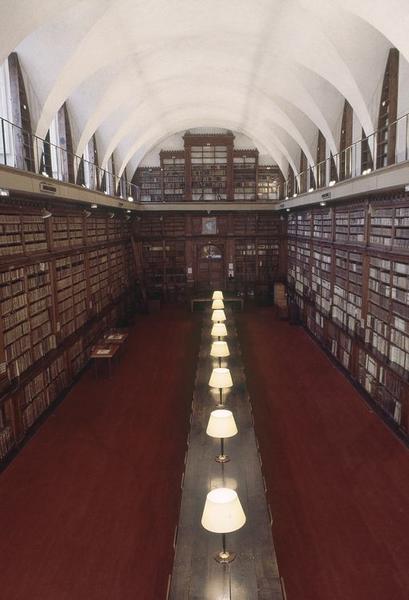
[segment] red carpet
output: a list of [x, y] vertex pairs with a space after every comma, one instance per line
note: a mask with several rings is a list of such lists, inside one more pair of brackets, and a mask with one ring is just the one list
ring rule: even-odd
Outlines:
[[275, 320], [273, 309], [262, 309], [239, 316], [240, 337], [257, 430], [274, 521], [273, 532], [281, 574], [285, 581], [288, 600], [409, 600], [409, 452], [368, 408], [358, 393], [303, 330]]
[[177, 521], [181, 494], [180, 487], [198, 348], [198, 323], [184, 310], [166, 309], [157, 314], [138, 318], [132, 330], [127, 349], [112, 378], [95, 380], [89, 369], [56, 411], [0, 477], [0, 600], [161, 600], [165, 597], [168, 575], [172, 570], [174, 529]]

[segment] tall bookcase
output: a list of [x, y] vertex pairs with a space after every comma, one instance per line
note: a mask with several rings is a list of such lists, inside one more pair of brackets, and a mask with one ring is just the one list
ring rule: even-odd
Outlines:
[[185, 159], [183, 151], [160, 151], [161, 172], [163, 183], [163, 200], [169, 202], [178, 202], [184, 200], [185, 188]]
[[290, 213], [288, 220], [288, 284], [290, 293], [299, 307], [302, 318], [308, 328], [374, 401], [406, 436], [409, 432], [409, 281], [409, 196], [395, 196], [375, 197], [363, 201]]
[[258, 150], [235, 150], [233, 156], [234, 197], [234, 200], [243, 201], [255, 201], [257, 197], [257, 180]]
[[123, 218], [110, 219], [107, 213], [101, 211], [87, 218], [82, 209], [56, 203], [47, 205], [53, 216], [46, 220], [41, 217], [42, 204], [32, 200], [15, 202], [11, 197], [0, 205], [0, 251], [2, 258], [0, 268], [0, 442], [0, 463], [22, 441], [29, 430], [70, 384], [87, 362], [91, 347], [104, 328], [114, 325], [127, 306], [135, 277], [134, 261], [130, 243], [131, 229], [128, 221]]

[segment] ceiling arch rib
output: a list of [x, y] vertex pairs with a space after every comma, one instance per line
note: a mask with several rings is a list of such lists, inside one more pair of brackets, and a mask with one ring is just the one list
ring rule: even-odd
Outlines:
[[[296, 141], [310, 162], [314, 162], [314, 125], [321, 130], [332, 152], [337, 152], [340, 106], [346, 97], [366, 131], [374, 130], [374, 88], [381, 75], [382, 64], [367, 68], [376, 48], [379, 56], [388, 46], [388, 38], [406, 43], [401, 30], [407, 14], [406, 3], [401, 0], [390, 0], [403, 20], [392, 25], [385, 8], [365, 0], [356, 5], [350, 0], [334, 0], [330, 5], [322, 0], [309, 1], [261, 0], [251, 11], [244, 0], [237, 0], [234, 20], [229, 6], [210, 0], [206, 4], [177, 0], [177, 10], [164, 0], [141, 3], [130, 0], [79, 0], [75, 2], [39, 0], [38, 9], [44, 9], [45, 20], [24, 18], [18, 33], [32, 31], [17, 49], [32, 78], [33, 95], [40, 100], [36, 132], [44, 137], [58, 108], [68, 99], [78, 134], [78, 151], [82, 150], [95, 130], [101, 142], [105, 161], [109, 150], [118, 147], [121, 159], [150, 128], [151, 120], [159, 121], [159, 131], [174, 130], [174, 109], [189, 111], [185, 118], [202, 115], [218, 119], [219, 96], [212, 106], [211, 91], [224, 85], [227, 106], [233, 123], [230, 127], [258, 133], [261, 140], [298, 166]], [[194, 109], [206, 101], [209, 114]], [[362, 67], [367, 74], [365, 81], [360, 75]], [[216, 10], [219, 18], [216, 23], [212, 15]], [[361, 47], [360, 61], [354, 60]], [[133, 117], [135, 103], [139, 114]], [[184, 98], [187, 86], [191, 93]], [[56, 50], [50, 54], [50, 45]]]
[[[103, 169], [110, 155], [115, 151], [116, 156], [125, 157], [128, 153], [128, 149], [143, 138], [150, 123], [161, 124], [160, 137], [170, 133], [173, 129], [171, 125], [179, 113], [191, 114], [193, 108], [197, 117], [196, 125], [203, 118], [216, 112], [218, 116], [221, 106], [229, 117], [232, 129], [246, 131], [250, 137], [254, 137], [254, 132], [257, 131], [257, 136], [261, 143], [267, 148], [274, 142], [273, 123], [278, 123], [278, 119], [274, 119], [274, 115], [270, 112], [264, 112], [260, 114], [257, 123], [249, 123], [245, 125], [238, 119], [225, 106], [223, 94], [226, 88], [218, 95], [208, 99], [199, 104], [195, 98], [191, 98], [191, 104], [188, 103], [188, 97], [182, 106], [173, 103], [170, 97], [168, 103], [168, 112], [159, 120], [152, 114], [149, 119], [145, 117], [142, 110], [136, 111], [131, 120], [127, 120], [111, 139], [110, 144], [105, 150]], [[282, 128], [288, 125], [287, 121], [282, 124]], [[157, 140], [153, 140], [152, 145], [155, 145]], [[218, 98], [219, 104], [214, 104]], [[270, 121], [270, 128], [266, 126]], [[297, 138], [296, 146], [299, 147]]]
[[[125, 44], [118, 44], [113, 53], [110, 44], [106, 44], [107, 48], [98, 55], [98, 61], [86, 57], [95, 57], [95, 50], [91, 53], [91, 48], [97, 34], [101, 44], [101, 36], [106, 40], [104, 28], [107, 14], [100, 20], [84, 38], [74, 53], [72, 57], [59, 72], [61, 76], [56, 78], [53, 86], [49, 90], [38, 124], [37, 133], [41, 135], [47, 130], [50, 119], [64, 100], [68, 97], [81, 81], [91, 75], [96, 67], [109, 61], [117, 61], [129, 51], [129, 47]], [[351, 74], [331, 47], [325, 36], [321, 36], [321, 45], [318, 58], [312, 51], [306, 52], [303, 44], [297, 44], [298, 51], [293, 50], [293, 55], [286, 60], [299, 61], [308, 68], [315, 70], [337, 87], [354, 107], [363, 122], [368, 122], [359, 92], [351, 79]], [[193, 41], [203, 62], [203, 57], [202, 53], [207, 39], [203, 36]], [[257, 41], [246, 35], [246, 43], [249, 48], [249, 58]], [[303, 35], [302, 26], [293, 24], [294, 35], [302, 39]], [[141, 60], [144, 55], [143, 37], [138, 42]], [[178, 56], [172, 56], [170, 52], [169, 58], [170, 64], [179, 64]], [[238, 40], [231, 39], [235, 50], [233, 54], [237, 59]], [[226, 32], [224, 32], [223, 47], [223, 53], [226, 47]], [[148, 47], [152, 49], [154, 40], [151, 35]], [[180, 49], [182, 40], [178, 39], [174, 42]], [[250, 75], [253, 65], [249, 65], [248, 71]], [[149, 84], [149, 76], [143, 82]], [[148, 72], [141, 67], [141, 73]], [[186, 53], [182, 43], [182, 53]], [[264, 65], [269, 68], [269, 60]], [[272, 52], [272, 57], [276, 56], [276, 52]], [[190, 33], [188, 39], [192, 39]]]
[[[373, 0], [361, 0], [357, 3], [356, 0], [335, 0], [336, 4], [340, 10], [344, 10], [367, 23], [377, 30], [386, 38], [401, 52], [407, 61], [409, 61], [409, 39], [407, 33], [409, 29], [409, 14], [407, 0], [389, 0], [389, 2], [373, 2]], [[326, 6], [326, 0], [317, 0], [322, 6]]]
[[[125, 73], [120, 77], [116, 77], [111, 86], [105, 86], [105, 92], [101, 90], [100, 102], [95, 107], [83, 129], [77, 149], [77, 153], [81, 155], [85, 145], [95, 131], [99, 128], [104, 129], [103, 125], [105, 120], [105, 129], [111, 114], [118, 114], [118, 107], [121, 107], [122, 122], [115, 122], [115, 133], [107, 149], [103, 154], [102, 166], [103, 166], [122, 136], [127, 134], [128, 128], [132, 126], [138, 118], [143, 122], [147, 117], [142, 111], [139, 97], [131, 94], [128, 86], [129, 78]], [[320, 110], [302, 87], [298, 86], [295, 98], [290, 97], [290, 93], [286, 93], [286, 89], [281, 90], [286, 102], [277, 104], [276, 96], [271, 95], [263, 90], [256, 90], [258, 101], [258, 110], [256, 114], [260, 115], [261, 107], [265, 106], [269, 115], [276, 113], [280, 116], [282, 122], [287, 120], [289, 131], [296, 131], [295, 135], [310, 161], [314, 162], [313, 157], [316, 149], [303, 138], [299, 128], [295, 127], [288, 115], [286, 109], [295, 99], [300, 111], [305, 107], [304, 118], [306, 123], [311, 122], [311, 126], [318, 127], [326, 136], [333, 153], [336, 148], [334, 137]], [[161, 105], [168, 105], [169, 99], [174, 97], [174, 87], [183, 98], [191, 92], [189, 74], [185, 74], [184, 78], [177, 79], [173, 78], [162, 82], [160, 90], [155, 91], [157, 95], [162, 97]], [[224, 73], [218, 74], [213, 74], [213, 88], [219, 89], [229, 93], [229, 97], [236, 97], [240, 94], [241, 78], [236, 76], [226, 81]], [[80, 100], [86, 93], [86, 85], [80, 96]], [[75, 95], [69, 99], [71, 103], [75, 100]], [[237, 119], [242, 119], [240, 114]], [[121, 104], [125, 96], [125, 101]], [[211, 95], [215, 94], [212, 90]]]
[[[191, 94], [187, 88], [184, 92], [184, 101], [181, 105], [178, 98], [173, 98], [171, 91], [166, 92], [167, 102], [167, 111], [157, 119], [158, 115], [150, 110], [149, 102], [139, 105], [130, 117], [124, 120], [121, 126], [116, 129], [116, 133], [110, 139], [109, 145], [104, 149], [102, 165], [104, 167], [110, 155], [126, 138], [132, 140], [140, 137], [143, 133], [143, 129], [151, 120], [162, 120], [166, 117], [170, 132], [172, 128], [172, 113], [173, 109], [189, 110], [189, 106], [198, 106], [196, 94]], [[291, 136], [296, 140], [298, 145], [303, 148], [310, 161], [314, 162], [311, 150], [300, 133], [285, 113], [270, 104], [263, 106], [269, 100], [263, 97], [259, 103], [259, 110], [255, 121], [248, 121], [246, 127], [248, 131], [254, 131], [254, 122], [260, 123], [259, 130], [264, 132], [259, 136], [265, 146], [271, 141], [271, 131], [267, 130], [264, 124], [268, 119], [286, 129]], [[204, 89], [201, 95], [202, 99], [200, 105], [204, 107], [204, 112], [209, 111], [216, 100], [222, 105], [226, 96], [235, 92], [234, 88], [227, 86], [219, 89], [217, 93], [213, 92], [206, 98]], [[241, 110], [236, 114], [229, 109], [230, 118], [235, 121], [235, 128], [243, 124], [241, 118]], [[103, 132], [104, 128], [102, 126], [98, 131]]]
[[0, 64], [34, 31], [41, 27], [46, 23], [50, 23], [56, 18], [60, 18], [62, 13], [68, 9], [79, 6], [84, 0], [60, 0], [56, 3], [55, 0], [37, 0], [34, 11], [29, 9], [32, 5], [31, 1], [24, 2], [0, 3], [0, 23], [7, 25], [2, 30], [0, 40]]

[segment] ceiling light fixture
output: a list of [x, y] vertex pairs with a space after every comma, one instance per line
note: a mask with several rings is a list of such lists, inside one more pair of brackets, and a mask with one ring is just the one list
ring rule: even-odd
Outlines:
[[92, 203], [90, 208], [93, 209], [97, 209], [98, 207], [98, 205], [94, 203]]

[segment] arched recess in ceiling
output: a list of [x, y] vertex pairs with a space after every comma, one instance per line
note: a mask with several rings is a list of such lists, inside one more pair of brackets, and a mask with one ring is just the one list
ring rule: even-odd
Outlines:
[[[158, 0], [144, 3], [133, 0], [38, 0], [34, 11], [31, 3], [22, 0], [0, 8], [0, 16], [10, 25], [0, 43], [0, 55], [5, 56], [16, 47], [38, 102], [36, 133], [44, 137], [57, 110], [67, 99], [77, 130], [77, 150], [80, 154], [95, 131], [101, 144], [104, 166], [113, 150], [118, 151], [121, 166], [141, 155], [139, 144], [146, 150], [146, 139], [153, 144], [180, 128], [181, 116], [193, 126], [215, 123], [245, 132], [275, 153], [277, 164], [288, 162], [298, 172], [300, 148], [310, 164], [314, 162], [316, 129], [322, 130], [332, 153], [338, 150], [340, 110], [346, 98], [353, 108], [357, 119], [366, 132], [374, 131], [377, 87], [383, 75], [384, 57], [392, 42], [409, 58], [409, 44], [406, 32], [409, 19], [406, 1], [393, 0], [389, 3], [345, 0], [314, 0], [262, 0], [252, 7], [243, 0], [237, 0], [233, 16], [230, 4], [212, 0], [206, 3]], [[230, 118], [224, 123], [219, 119], [223, 115]]]

